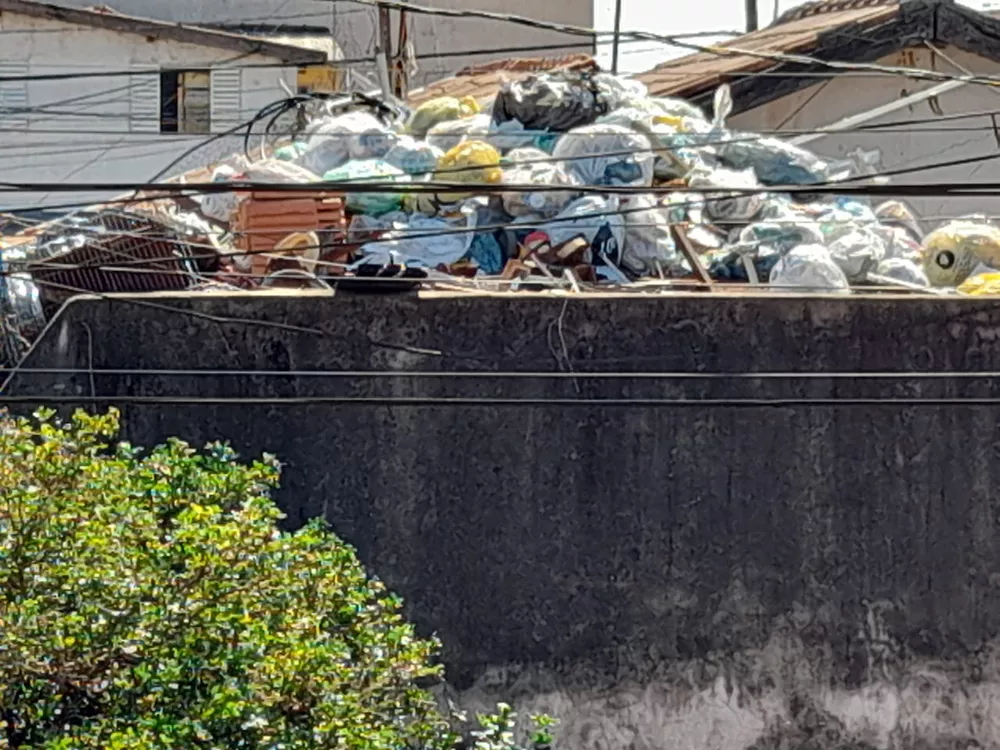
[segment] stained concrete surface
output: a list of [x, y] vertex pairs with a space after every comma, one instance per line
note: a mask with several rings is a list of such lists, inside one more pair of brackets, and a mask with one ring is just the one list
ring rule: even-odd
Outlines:
[[[997, 380], [1000, 309], [990, 301], [913, 298], [819, 298], [680, 295], [673, 297], [516, 297], [340, 295], [160, 296], [151, 306], [122, 299], [80, 299], [67, 306], [9, 384], [8, 394], [95, 397], [122, 404], [122, 397], [351, 397], [362, 401], [290, 404], [124, 403], [125, 437], [146, 446], [175, 434], [197, 443], [228, 436], [245, 455], [274, 451], [287, 466], [280, 499], [292, 526], [320, 514], [357, 547], [367, 566], [405, 597], [411, 618], [444, 641], [450, 696], [472, 709], [505, 698], [524, 710], [547, 710], [562, 718], [561, 736], [570, 749], [915, 748], [1000, 747], [1000, 542], [994, 493], [1000, 444]], [[110, 369], [240, 371], [242, 375], [101, 374]], [[346, 377], [247, 375], [250, 370], [341, 371]], [[745, 378], [744, 373], [813, 373], [822, 377]], [[82, 368], [76, 374], [30, 372], [36, 368]], [[375, 376], [388, 370], [425, 374], [419, 377]], [[699, 377], [647, 377], [653, 373], [688, 373]]]

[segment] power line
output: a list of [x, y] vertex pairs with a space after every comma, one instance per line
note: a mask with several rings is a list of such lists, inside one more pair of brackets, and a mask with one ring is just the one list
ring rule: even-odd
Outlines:
[[468, 397], [309, 396], [295, 397], [233, 397], [116, 395], [98, 396], [0, 395], [0, 404], [113, 404], [207, 406], [315, 406], [319, 405], [416, 407], [537, 407], [638, 408], [718, 408], [783, 409], [801, 407], [826, 408], [855, 407], [871, 408], [880, 407], [903, 408], [928, 407], [1000, 407], [1000, 398], [892, 398], [732, 398], [728, 399], [708, 398], [679, 399], [675, 398], [532, 398]]
[[[331, 379], [353, 379], [357, 378], [434, 380], [449, 379], [487, 379], [618, 380], [823, 380], [995, 380], [1000, 378], [1000, 371], [933, 371], [915, 372], [907, 371], [739, 372], [623, 372], [591, 371], [576, 369], [572, 372], [552, 371], [486, 371], [338, 370], [201, 369], [113, 368], [92, 368], [20, 367], [16, 368], [0, 368], [0, 372], [16, 371], [21, 374], [68, 375], [177, 377], [283, 377]], [[589, 364], [588, 359], [574, 360], [574, 367]]]

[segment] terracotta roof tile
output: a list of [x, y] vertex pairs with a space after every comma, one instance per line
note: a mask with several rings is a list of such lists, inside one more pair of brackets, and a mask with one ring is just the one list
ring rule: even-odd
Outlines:
[[467, 68], [450, 78], [435, 82], [411, 93], [408, 99], [409, 105], [415, 107], [431, 99], [446, 96], [462, 97], [471, 96], [482, 102], [495, 95], [506, 82], [525, 78], [534, 73], [562, 70], [597, 70], [598, 66], [591, 56], [580, 54], [551, 58], [534, 58], [501, 60]]
[[[878, 4], [873, 0], [834, 0], [839, 3], [875, 4], [875, 7], [855, 7], [851, 9], [814, 13], [726, 41], [725, 46], [757, 53], [806, 53], [815, 48], [821, 35], [843, 27], [868, 28], [893, 19], [899, 12], [899, 3]], [[717, 54], [700, 52], [670, 61], [635, 77], [648, 87], [651, 94], [662, 96], [695, 96], [729, 80], [734, 75], [759, 71], [774, 66], [775, 62], [762, 57], [734, 54]]]

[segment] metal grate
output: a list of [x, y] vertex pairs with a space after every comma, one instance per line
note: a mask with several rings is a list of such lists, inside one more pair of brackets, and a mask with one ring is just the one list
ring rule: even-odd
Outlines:
[[[60, 303], [75, 294], [83, 292], [104, 293], [135, 293], [182, 290], [188, 288], [195, 280], [190, 259], [191, 247], [164, 225], [141, 218], [119, 214], [106, 213], [87, 218], [91, 221], [74, 232], [72, 228], [64, 229], [62, 235], [49, 243], [55, 254], [28, 267], [32, 276], [41, 288], [41, 293], [47, 303]], [[58, 252], [60, 243], [68, 245], [64, 251]], [[115, 271], [101, 266], [120, 266]]]

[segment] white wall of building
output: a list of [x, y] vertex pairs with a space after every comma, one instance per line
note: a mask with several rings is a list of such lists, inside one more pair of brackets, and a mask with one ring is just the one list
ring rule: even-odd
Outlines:
[[[336, 42], [347, 59], [372, 57], [375, 44], [375, 8], [340, 0], [334, 3], [313, 0], [103, 0], [106, 4], [125, 14], [191, 24], [207, 23], [246, 24], [286, 24], [290, 26], [313, 26], [332, 29]], [[527, 57], [559, 55], [593, 51], [589, 39], [497, 21], [413, 15], [411, 38], [418, 56], [469, 51], [482, 54], [460, 55], [419, 61], [420, 70], [413, 79], [412, 88], [449, 76], [468, 66], [514, 56]], [[594, 22], [594, 0], [559, 0], [555, 2], [539, 2], [535, 0], [424, 0], [417, 3], [451, 9], [475, 9], [526, 16], [538, 19], [591, 27]], [[93, 6], [97, 0], [56, 0], [59, 4], [78, 7]], [[537, 47], [541, 49], [522, 53], [489, 52], [514, 47]], [[357, 65], [359, 71], [371, 77], [373, 70], [369, 65]], [[399, 13], [392, 11], [394, 23], [398, 20]]]
[[[882, 170], [910, 169], [940, 162], [980, 156], [998, 158], [972, 164], [923, 170], [891, 178], [895, 184], [950, 182], [959, 183], [1000, 181], [1000, 136], [989, 115], [936, 122], [939, 118], [960, 114], [993, 111], [1000, 112], [1000, 89], [977, 85], [966, 85], [932, 99], [925, 100], [870, 121], [883, 124], [916, 120], [929, 121], [883, 130], [853, 131], [816, 140], [805, 146], [816, 153], [838, 159], [847, 157], [853, 149], [879, 150]], [[753, 131], [790, 131], [813, 130], [926, 89], [938, 83], [888, 76], [844, 75], [732, 117], [729, 124], [734, 128]], [[948, 216], [977, 213], [1000, 216], [1000, 204], [994, 198], [961, 198], [925, 197], [906, 199], [924, 219], [925, 229], [933, 228]], [[925, 68], [954, 74], [959, 72], [947, 59], [923, 47], [899, 52], [879, 61], [885, 64]], [[1000, 64], [954, 48], [944, 48], [941, 52], [962, 67], [979, 74], [1000, 75]]]
[[[193, 145], [205, 142], [210, 136], [157, 132], [158, 76], [103, 75], [58, 80], [0, 81], [0, 167], [5, 182], [86, 183], [145, 182]], [[283, 78], [294, 90], [295, 69], [263, 56], [245, 56], [235, 61], [240, 53], [167, 40], [148, 41], [146, 37], [5, 13], [0, 16], [3, 43], [0, 76], [28, 76], [133, 71], [137, 73], [165, 68], [205, 68], [264, 65], [276, 67], [245, 68], [224, 74], [241, 93], [226, 115], [232, 121], [248, 119], [263, 106], [286, 96], [279, 83]], [[92, 200], [108, 194], [33, 194], [0, 195], [0, 210]], [[225, 138], [198, 152], [171, 171], [176, 173], [242, 148], [242, 138]]]

